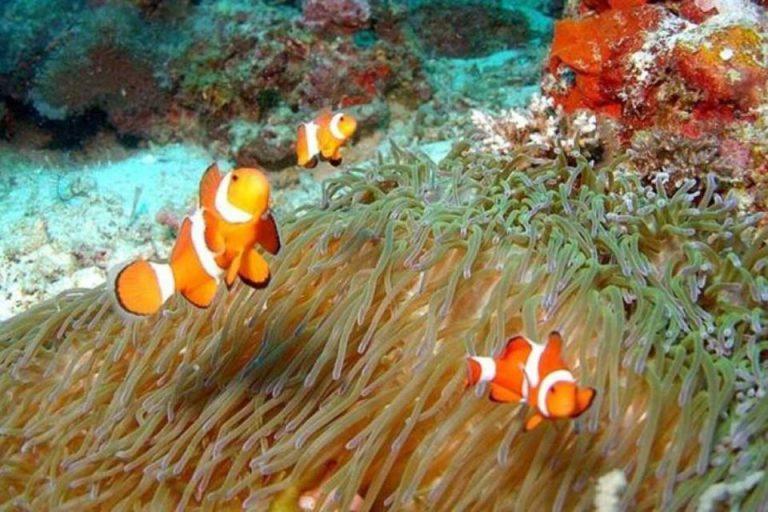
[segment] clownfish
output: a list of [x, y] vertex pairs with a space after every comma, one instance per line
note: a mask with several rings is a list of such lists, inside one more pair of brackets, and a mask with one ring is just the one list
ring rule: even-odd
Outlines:
[[314, 120], [297, 126], [297, 135], [296, 151], [299, 165], [308, 168], [315, 167], [321, 157], [335, 167], [342, 163], [341, 148], [354, 133], [357, 127], [357, 122], [353, 116], [341, 112], [334, 114], [328, 109], [324, 109]]
[[184, 219], [168, 263], [162, 263], [138, 260], [127, 265], [117, 273], [114, 283], [114, 294], [121, 309], [130, 314], [142, 316], [154, 314], [174, 293], [179, 292], [194, 305], [205, 309], [213, 300], [222, 276], [229, 289], [238, 275], [244, 283], [256, 288], [264, 288], [270, 281], [270, 271], [268, 263], [255, 248], [256, 243], [272, 254], [277, 254], [280, 249], [280, 240], [276, 224], [269, 207], [270, 186], [264, 173], [257, 169], [241, 168], [222, 175], [214, 163], [205, 172], [199, 187], [199, 205], [194, 213]]
[[597, 391], [590, 387], [582, 388], [577, 385], [573, 376], [561, 358], [562, 340], [559, 333], [551, 332], [545, 345], [535, 343], [521, 336], [511, 337], [500, 357], [467, 357], [469, 376], [466, 384], [472, 385], [482, 382], [489, 382], [491, 390], [490, 396], [491, 400], [504, 403], [515, 402], [527, 403], [536, 412], [525, 424], [524, 430], [528, 431], [536, 427], [545, 419], [576, 418], [590, 407]]

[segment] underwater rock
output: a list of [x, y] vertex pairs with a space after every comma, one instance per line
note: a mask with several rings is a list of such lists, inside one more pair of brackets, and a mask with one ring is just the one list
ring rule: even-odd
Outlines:
[[[198, 0], [127, 0], [138, 7], [144, 17], [151, 19], [177, 19], [189, 14], [189, 7]], [[104, 0], [90, 0], [90, 4], [96, 4], [104, 2]]]
[[[261, 14], [244, 7], [226, 16], [219, 13], [205, 14], [213, 26], [209, 38], [199, 38], [175, 64], [173, 74], [181, 83], [175, 99], [184, 109], [199, 112], [210, 135], [220, 140], [224, 134], [239, 162], [260, 161], [273, 168], [286, 165], [289, 152], [287, 133], [293, 133], [298, 123], [312, 117], [319, 109], [333, 105], [343, 108], [358, 105], [376, 104], [391, 97], [422, 101], [429, 99], [431, 92], [417, 55], [406, 45], [395, 45], [381, 39], [374, 39], [367, 45], [356, 45], [354, 38], [344, 33], [331, 39], [296, 23], [284, 10], [269, 7], [264, 16], [271, 21], [261, 33], [253, 28], [266, 26]], [[263, 129], [269, 140], [258, 141], [258, 134]]]
[[[128, 324], [114, 312], [108, 290], [72, 291], [3, 323], [0, 335], [0, 451], [0, 504], [15, 508], [267, 509], [296, 510], [303, 496], [332, 497], [339, 511], [362, 501], [361, 509], [466, 510], [584, 510], [597, 502], [637, 510], [676, 510], [720, 503], [753, 511], [768, 499], [768, 480], [761, 478], [768, 439], [767, 365], [768, 229], [756, 227], [757, 217], [738, 214], [733, 196], [721, 196], [710, 181], [698, 196], [687, 186], [670, 197], [660, 183], [647, 186], [618, 166], [548, 160], [518, 172], [514, 163], [527, 155], [462, 154], [467, 147], [458, 147], [438, 165], [393, 148], [392, 159], [326, 182], [322, 206], [305, 209], [282, 225], [284, 245], [269, 288], [255, 293], [239, 285], [203, 312], [174, 299], [164, 313], [145, 322]], [[499, 405], [464, 388], [466, 354], [496, 353], [515, 332], [537, 339], [554, 327], [568, 333], [565, 352], [584, 382], [598, 389], [596, 401], [582, 418], [523, 435], [524, 405]]]
[[315, 30], [326, 32], [334, 32], [351, 33], [365, 28], [369, 25], [371, 14], [371, 8], [367, 0], [303, 0], [302, 11], [302, 22], [307, 26]]
[[106, 113], [111, 124], [121, 133], [142, 134], [146, 132], [154, 115], [163, 111], [169, 96], [163, 92], [155, 77], [152, 65], [134, 56], [125, 48], [97, 45], [75, 60], [62, 59], [50, 61], [39, 73], [31, 95], [38, 110], [49, 117], [62, 119], [93, 109], [98, 109]]
[[[88, 112], [103, 112], [111, 125], [124, 134], [147, 135], [156, 114], [165, 113], [169, 96], [165, 63], [176, 47], [184, 44], [171, 25], [147, 23], [131, 4], [109, 3], [89, 8], [76, 3], [65, 8], [63, 18], [68, 24], [54, 22], [50, 33], [42, 33], [48, 40], [25, 64], [10, 72], [9, 84], [26, 79], [23, 94], [12, 94], [19, 101], [33, 106], [43, 118], [62, 120]], [[19, 22], [13, 26], [20, 32], [28, 28]], [[76, 20], [69, 18], [70, 13]]]
[[482, 56], [496, 51], [520, 46], [528, 40], [530, 33], [526, 18], [519, 12], [483, 2], [469, 3], [441, 1], [425, 3], [409, 13], [407, 22], [412, 31], [412, 36], [419, 41], [425, 53], [434, 57], [467, 58]]
[[295, 154], [294, 150], [296, 134], [296, 127], [299, 123], [258, 123], [236, 122], [230, 127], [230, 134], [231, 146], [235, 155], [237, 166], [244, 167], [260, 165], [270, 169], [277, 169], [295, 164]]
[[13, 131], [12, 126], [12, 115], [10, 111], [7, 107], [5, 101], [0, 101], [0, 138], [6, 139], [10, 139], [12, 135]]

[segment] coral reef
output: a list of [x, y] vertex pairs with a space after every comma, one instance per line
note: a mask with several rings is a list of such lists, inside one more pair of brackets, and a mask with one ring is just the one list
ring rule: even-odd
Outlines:
[[[562, 158], [530, 164], [526, 151], [500, 157], [455, 147], [439, 166], [393, 148], [391, 159], [328, 181], [322, 206], [304, 209], [285, 225], [283, 256], [275, 260], [271, 287], [258, 293], [239, 287], [202, 312], [177, 301], [150, 322], [128, 324], [113, 312], [108, 290], [70, 291], [3, 324], [0, 340], [0, 501], [5, 507], [27, 509], [141, 508], [297, 510], [299, 503], [324, 503], [327, 510], [398, 508], [412, 510], [586, 509], [599, 498], [635, 510], [707, 507], [727, 496], [733, 506], [752, 511], [768, 500], [768, 480], [759, 477], [768, 446], [765, 391], [768, 282], [768, 229], [755, 227], [760, 216], [738, 216], [735, 197], [718, 195], [712, 178], [697, 196], [689, 182], [669, 196], [660, 180], [646, 186], [612, 162], [598, 167], [579, 157], [571, 165]], [[583, 382], [599, 389], [593, 408], [576, 422], [521, 434], [523, 406], [500, 406], [463, 388], [465, 353], [494, 353], [513, 332], [537, 339], [554, 327], [568, 333], [566, 352]], [[619, 469], [621, 482], [597, 478]]]
[[560, 155], [572, 160], [579, 157], [595, 159], [602, 153], [603, 143], [598, 133], [596, 116], [586, 111], [581, 111], [571, 116], [565, 114], [561, 106], [556, 106], [552, 97], [535, 96], [528, 107], [524, 109], [512, 109], [501, 113], [495, 117], [478, 110], [473, 111], [472, 120], [477, 130], [478, 150], [503, 155], [517, 152], [521, 146], [527, 147], [531, 155], [537, 158], [551, 159]]
[[768, 80], [768, 62], [764, 47], [765, 30], [763, 10], [745, 0], [719, 2], [706, 17], [687, 16], [684, 7], [693, 2], [666, 2], [651, 4], [642, 0], [635, 2], [584, 2], [581, 7], [588, 10], [584, 17], [563, 20], [556, 23], [549, 67], [550, 74], [543, 85], [568, 112], [584, 107], [619, 119], [627, 130], [649, 127], [659, 127], [687, 134], [720, 133], [726, 125], [750, 120], [752, 110], [761, 103]]
[[351, 33], [368, 27], [371, 15], [371, 10], [368, 0], [304, 0], [302, 7], [302, 23], [316, 30], [332, 32], [337, 31]]
[[697, 180], [709, 173], [714, 173], [721, 179], [721, 185], [727, 184], [745, 186], [748, 175], [748, 170], [742, 159], [727, 158], [721, 148], [727, 147], [728, 141], [720, 141], [714, 136], [704, 136], [694, 139], [682, 135], [661, 130], [644, 130], [636, 134], [632, 139], [628, 154], [633, 170], [646, 180], [652, 180], [658, 172], [669, 174], [668, 191], [671, 193], [690, 179]]
[[[712, 1], [616, 2], [583, 0], [571, 2], [566, 10], [571, 16], [556, 23], [553, 42], [546, 73], [542, 80], [542, 88], [568, 116], [578, 116], [590, 111], [597, 115], [597, 124], [604, 154], [628, 154], [627, 170], [637, 172], [648, 184], [661, 177], [670, 194], [690, 178], [700, 182], [711, 171], [719, 177], [720, 186], [736, 188], [743, 209], [766, 210], [764, 145], [761, 141], [764, 129], [766, 88], [768, 83], [768, 57], [765, 47], [767, 20], [764, 8], [745, 0]], [[513, 140], [509, 128], [501, 139]], [[484, 126], [483, 133], [493, 132], [493, 126]]]
[[[0, 98], [7, 97], [30, 107], [34, 114], [48, 120], [67, 120], [82, 114], [103, 114], [102, 124], [122, 134], [165, 143], [183, 138], [216, 145], [240, 159], [243, 146], [248, 159], [277, 169], [288, 165], [291, 142], [284, 136], [322, 107], [345, 107], [370, 104], [387, 105], [386, 99], [420, 102], [430, 99], [431, 90], [421, 67], [420, 57], [411, 45], [391, 43], [366, 28], [371, 15], [367, 2], [355, 0], [313, 0], [305, 2], [303, 14], [292, 5], [245, 1], [193, 3], [185, 1], [132, 1], [75, 3], [62, 9], [68, 13], [59, 20], [47, 19], [51, 14], [37, 2], [14, 0], [0, 12], [0, 37], [24, 42], [0, 49]], [[238, 128], [247, 125], [259, 125], [246, 131]], [[244, 134], [252, 134], [251, 140], [243, 141]], [[260, 141], [264, 135], [273, 142]], [[25, 26], [26, 18], [36, 18]], [[369, 38], [357, 38], [361, 32]]]
[[521, 46], [530, 39], [527, 19], [519, 12], [484, 2], [461, 2], [442, 1], [425, 3], [409, 14], [408, 22], [409, 26], [427, 54], [433, 56], [457, 58], [467, 58], [476, 57], [517, 46]]

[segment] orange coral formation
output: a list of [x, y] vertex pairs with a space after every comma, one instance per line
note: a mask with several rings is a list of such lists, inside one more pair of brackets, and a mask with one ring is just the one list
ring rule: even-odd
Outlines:
[[674, 52], [675, 67], [681, 77], [689, 86], [702, 92], [702, 107], [726, 103], [730, 103], [742, 109], [747, 109], [755, 105], [760, 101], [768, 76], [768, 71], [762, 64], [765, 60], [761, 37], [752, 27], [731, 26], [718, 30], [705, 39], [698, 41], [694, 44], [684, 42], [676, 46]]
[[658, 26], [664, 14], [659, 7], [645, 5], [629, 9], [616, 9], [577, 20], [568, 19], [556, 22], [549, 69], [554, 73], [558, 72], [563, 63], [575, 73], [574, 86], [554, 98], [569, 111], [581, 108], [589, 108], [617, 117], [621, 112], [621, 102], [618, 96], [619, 90], [624, 81], [622, 74], [623, 61], [627, 55], [637, 50], [643, 45], [643, 33]]
[[754, 118], [752, 112], [763, 100], [768, 71], [760, 28], [749, 21], [739, 22], [727, 16], [717, 23], [696, 24], [718, 14], [717, 8], [704, 12], [698, 3], [690, 1], [673, 1], [651, 5], [642, 0], [584, 0], [578, 8], [587, 14], [580, 18], [566, 19], [556, 23], [549, 65], [549, 74], [543, 88], [567, 112], [586, 108], [619, 120], [625, 136], [638, 129], [658, 127], [691, 137], [717, 133]]

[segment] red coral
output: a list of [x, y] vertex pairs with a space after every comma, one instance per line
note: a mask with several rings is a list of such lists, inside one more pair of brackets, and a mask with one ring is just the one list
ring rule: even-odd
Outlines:
[[586, 13], [584, 12], [592, 11], [601, 12], [612, 9], [625, 9], [645, 5], [649, 0], [583, 0], [579, 7], [581, 12]]
[[358, 72], [353, 72], [352, 77], [353, 82], [367, 93], [371, 97], [375, 96], [385, 82], [392, 74], [391, 69], [386, 63], [379, 63]]
[[303, 23], [307, 26], [319, 30], [329, 30], [349, 33], [368, 27], [371, 11], [367, 0], [305, 0], [303, 7]]

